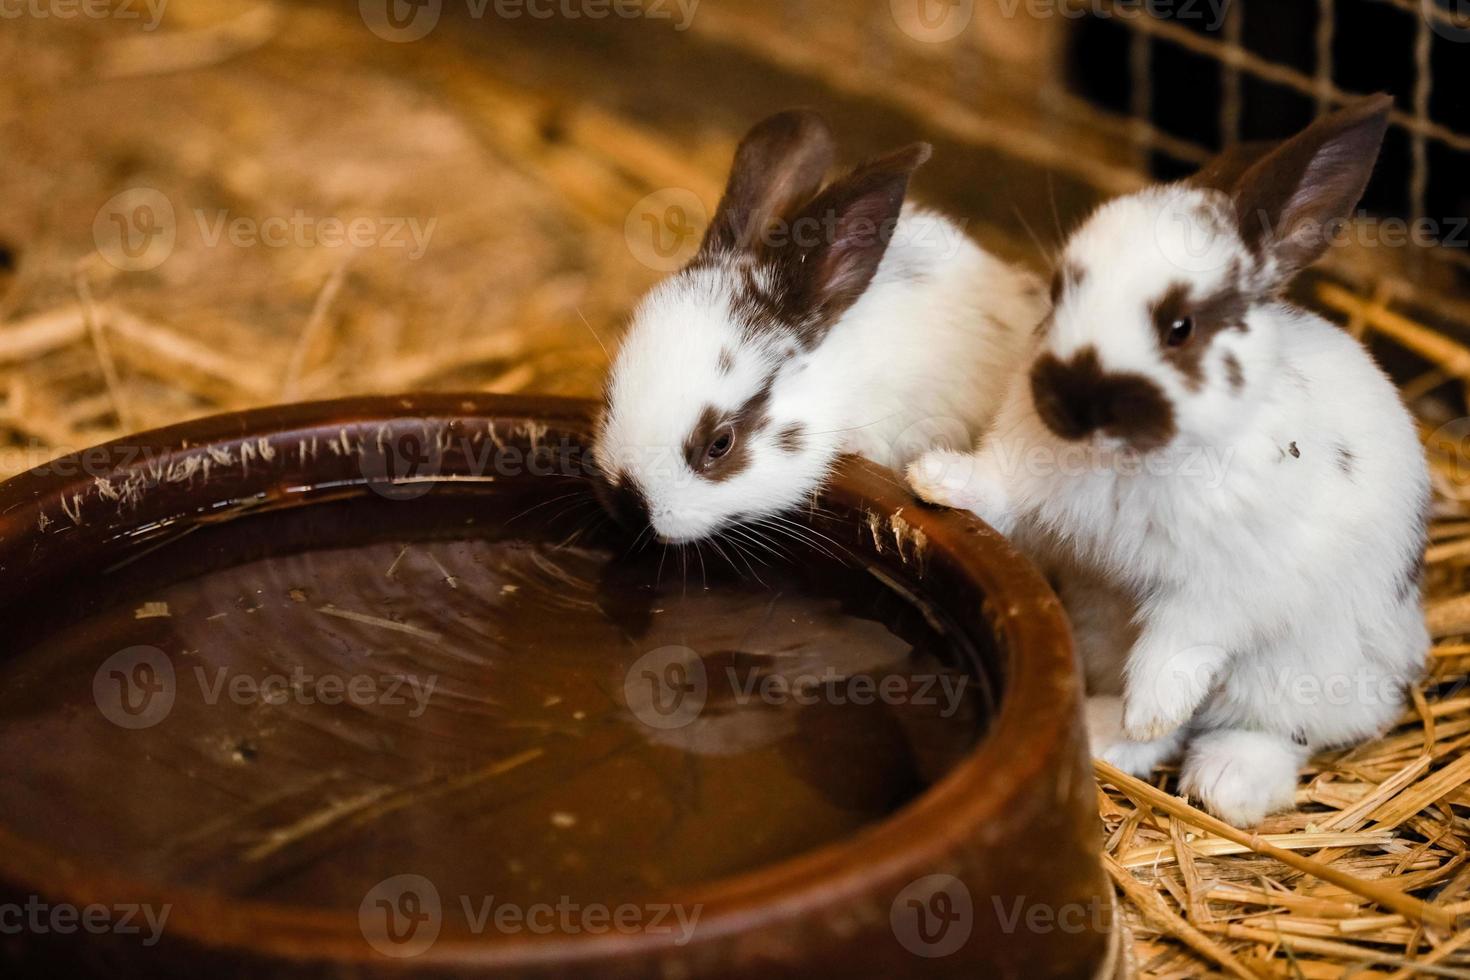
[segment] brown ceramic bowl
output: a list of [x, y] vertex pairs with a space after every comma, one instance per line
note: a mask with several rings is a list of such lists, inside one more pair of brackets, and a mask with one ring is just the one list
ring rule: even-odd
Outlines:
[[[884, 470], [849, 460], [808, 520], [815, 533], [787, 539], [781, 587], [695, 582], [687, 555], [679, 586], [646, 584], [654, 563], [584, 506], [589, 403], [538, 398], [424, 396], [346, 400], [222, 416], [154, 432], [58, 460], [0, 486], [0, 588], [8, 634], [0, 681], [0, 956], [15, 972], [126, 976], [1097, 976], [1119, 953], [1103, 875], [1071, 641], [1057, 601], [1036, 572], [990, 529], [963, 515], [920, 508]], [[630, 677], [603, 670], [588, 617], [604, 617], [640, 657], [659, 641], [664, 673], [765, 659], [736, 648], [666, 656], [685, 644], [769, 620], [769, 644], [807, 642], [779, 630], [816, 630], [843, 657], [902, 646], [922, 633], [981, 694], [947, 717], [839, 706], [756, 708], [760, 724], [637, 727]], [[443, 679], [414, 716], [372, 680]], [[573, 928], [532, 922], [538, 896], [560, 896]], [[508, 918], [475, 916], [494, 894], [515, 899]], [[359, 701], [325, 686], [334, 671], [346, 683], [367, 676]], [[655, 928], [658, 912], [685, 911], [690, 929]], [[807, 601], [804, 588], [841, 593]]]

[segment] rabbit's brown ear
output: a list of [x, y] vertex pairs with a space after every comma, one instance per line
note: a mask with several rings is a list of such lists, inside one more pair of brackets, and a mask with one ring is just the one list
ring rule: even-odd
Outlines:
[[767, 118], [752, 128], [739, 145], [725, 191], [695, 261], [717, 254], [750, 250], [757, 246], [768, 227], [815, 197], [833, 160], [834, 150], [830, 130], [820, 115], [807, 110], [788, 110]]
[[927, 143], [917, 143], [856, 168], [852, 173], [835, 181], [792, 218], [789, 239], [774, 254], [786, 306], [795, 314], [792, 319], [803, 324], [806, 347], [814, 346], [829, 327], [866, 291], [889, 245], [900, 217], [912, 173], [931, 157], [932, 148]]
[[1300, 133], [1276, 146], [1242, 171], [1231, 188], [1243, 241], [1260, 257], [1275, 260], [1276, 278], [1280, 283], [1324, 255], [1337, 225], [1351, 218], [1371, 177], [1386, 130], [1393, 102], [1389, 95], [1378, 95], [1361, 100], [1315, 122]]
[[1277, 148], [1280, 143], [1269, 141], [1255, 141], [1235, 144], [1203, 164], [1195, 174], [1186, 179], [1183, 183], [1200, 188], [1218, 190], [1233, 194], [1243, 174], [1261, 159]]

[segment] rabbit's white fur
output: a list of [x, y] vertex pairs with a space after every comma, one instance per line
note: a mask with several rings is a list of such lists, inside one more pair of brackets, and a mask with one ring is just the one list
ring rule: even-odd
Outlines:
[[[958, 226], [936, 213], [906, 205], [865, 291], [812, 345], [800, 342], [801, 310], [791, 323], [752, 329], [745, 293], [780, 289], [759, 251], [732, 250], [696, 264], [656, 286], [638, 307], [611, 370], [605, 414], [593, 454], [600, 471], [639, 488], [654, 532], [668, 542], [694, 541], [799, 505], [825, 480], [838, 453], [852, 452], [897, 469], [933, 444], [970, 444], [990, 423], [1046, 303], [1043, 283], [979, 249]], [[756, 401], [763, 416], [737, 433], [748, 456], [734, 476], [717, 480], [702, 477], [686, 458], [685, 444], [708, 409], [731, 417]], [[798, 449], [783, 448], [782, 434], [794, 432]]]
[[[1357, 341], [1320, 317], [1270, 299], [1275, 284], [1291, 274], [1270, 251], [1251, 253], [1220, 190], [1175, 185], [1118, 199], [1101, 208], [1068, 243], [1061, 263], [1074, 274], [1034, 352], [1066, 361], [1091, 347], [1107, 375], [1142, 375], [1165, 395], [1176, 427], [1165, 445], [1137, 452], [1105, 428], [1080, 441], [1060, 438], [1040, 416], [1032, 386], [1021, 376], [1008, 393], [993, 431], [973, 455], [936, 450], [909, 467], [910, 483], [927, 500], [968, 508], [1013, 537], [1052, 573], [1077, 631], [1091, 693], [1113, 697], [1112, 741], [1094, 741], [1096, 752], [1140, 776], [1184, 752], [1182, 788], [1227, 821], [1247, 826], [1292, 803], [1297, 770], [1312, 749], [1355, 742], [1383, 731], [1401, 711], [1406, 687], [1421, 672], [1428, 644], [1417, 581], [1429, 481], [1417, 433], [1392, 384]], [[1167, 360], [1149, 303], [1183, 281], [1195, 297], [1238, 288], [1260, 297], [1245, 308], [1243, 328], [1220, 329], [1205, 348], [1198, 385]], [[1095, 739], [1105, 739], [1109, 703], [1097, 701], [1090, 710]]]

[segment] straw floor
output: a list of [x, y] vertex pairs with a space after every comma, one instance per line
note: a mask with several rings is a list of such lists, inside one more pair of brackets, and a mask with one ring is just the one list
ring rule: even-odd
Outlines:
[[[712, 199], [732, 143], [729, 132], [674, 145], [653, 128], [585, 108], [549, 117], [532, 93], [469, 76], [429, 94], [395, 75], [412, 56], [358, 32], [337, 36], [331, 18], [306, 9], [200, 1], [178, 6], [165, 58], [109, 24], [8, 22], [0, 41], [8, 81], [0, 91], [0, 159], [6, 160], [0, 232], [0, 476], [132, 430], [277, 401], [412, 389], [595, 392], [613, 330], [637, 296], [661, 275], [630, 246], [628, 217], [635, 202], [657, 187], [680, 186]], [[1434, 371], [1407, 384], [1434, 460], [1437, 507], [1428, 558], [1427, 611], [1436, 641], [1428, 680], [1397, 728], [1379, 741], [1315, 760], [1301, 778], [1297, 812], [1273, 818], [1252, 837], [1219, 827], [1170, 793], [1172, 773], [1151, 785], [1103, 772], [1097, 793], [1109, 868], [1123, 895], [1137, 969], [1147, 976], [1470, 975], [1470, 930], [1458, 924], [1470, 901], [1470, 596], [1465, 569], [1470, 562], [1470, 429], [1429, 390], [1470, 382], [1470, 351], [1398, 313], [1393, 283], [1366, 300], [1330, 283], [1318, 291], [1319, 306], [1355, 331], [1406, 347]], [[271, 246], [209, 241], [218, 218], [290, 216], [299, 208], [309, 216], [396, 218], [436, 219], [423, 257], [386, 244], [332, 248], [302, 239]], [[161, 191], [173, 207], [177, 241], [155, 268], [129, 271], [108, 260], [109, 198], [137, 186]], [[415, 64], [421, 80], [437, 68]]]

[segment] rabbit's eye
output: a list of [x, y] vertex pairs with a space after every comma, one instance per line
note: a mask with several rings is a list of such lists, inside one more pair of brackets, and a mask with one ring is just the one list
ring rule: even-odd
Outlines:
[[713, 461], [720, 459], [727, 455], [734, 446], [734, 435], [733, 430], [727, 428], [719, 433], [709, 444], [706, 451], [706, 458]]
[[1170, 325], [1167, 337], [1168, 346], [1179, 347], [1189, 340], [1194, 331], [1194, 322], [1192, 317], [1185, 316], [1174, 320]]

